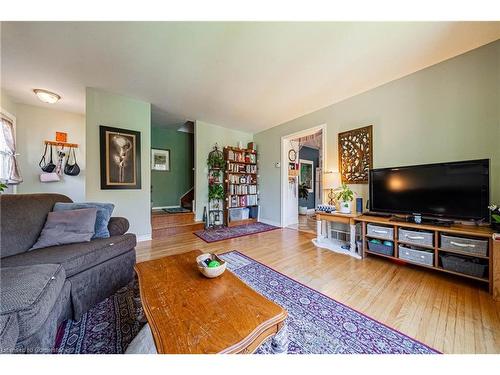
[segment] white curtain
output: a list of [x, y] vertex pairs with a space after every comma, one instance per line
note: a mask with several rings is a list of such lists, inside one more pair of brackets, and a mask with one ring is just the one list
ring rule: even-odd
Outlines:
[[16, 148], [14, 132], [14, 124], [8, 117], [2, 114], [1, 119], [0, 146], [0, 180], [7, 184], [15, 185], [21, 183], [23, 180], [20, 173], [16, 157]]

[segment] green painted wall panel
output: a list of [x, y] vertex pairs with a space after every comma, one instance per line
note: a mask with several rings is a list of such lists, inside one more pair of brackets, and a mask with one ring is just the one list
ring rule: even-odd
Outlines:
[[180, 205], [180, 197], [194, 186], [194, 174], [193, 170], [194, 164], [194, 135], [190, 133], [186, 133], [171, 129], [164, 129], [153, 126], [151, 134], [151, 148], [170, 149], [170, 171], [151, 171], [152, 201], [153, 207], [174, 206]]

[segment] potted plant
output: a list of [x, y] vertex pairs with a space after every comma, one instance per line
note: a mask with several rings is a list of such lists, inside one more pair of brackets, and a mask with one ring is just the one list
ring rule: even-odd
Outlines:
[[209, 200], [214, 200], [218, 199], [220, 200], [224, 199], [224, 190], [223, 185], [217, 184], [212, 184], [214, 185], [209, 185]]
[[491, 205], [487, 208], [489, 208], [491, 212], [491, 224], [494, 229], [500, 231], [500, 207], [496, 205]]
[[224, 157], [223, 157], [222, 153], [218, 152], [211, 152], [207, 160], [207, 164], [209, 168], [223, 168], [225, 163]]
[[344, 183], [343, 183], [338, 194], [337, 195], [337, 199], [339, 202], [340, 208], [340, 212], [343, 213], [351, 213], [351, 202], [352, 202], [354, 198], [354, 194], [352, 190]]
[[7, 189], [8, 186], [5, 184], [1, 182], [0, 183], [0, 193], [1, 193], [6, 189]]
[[[307, 200], [309, 196], [308, 185], [307, 187], [306, 183], [301, 183], [303, 184], [299, 184], [298, 189], [299, 198], [301, 199], [305, 199]], [[307, 206], [300, 206], [299, 204], [299, 215], [307, 215]]]

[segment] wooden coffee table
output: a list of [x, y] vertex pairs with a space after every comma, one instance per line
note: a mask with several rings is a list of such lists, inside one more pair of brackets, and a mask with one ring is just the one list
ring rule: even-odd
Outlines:
[[198, 271], [195, 258], [203, 252], [197, 250], [186, 253], [140, 263], [135, 266], [139, 281], [140, 292], [145, 314], [152, 332], [156, 348], [158, 353], [194, 353], [252, 353], [268, 338], [274, 334], [272, 348], [277, 352], [284, 352], [288, 344], [285, 322], [287, 313], [283, 308], [254, 291], [228, 270], [216, 279], [207, 279]]

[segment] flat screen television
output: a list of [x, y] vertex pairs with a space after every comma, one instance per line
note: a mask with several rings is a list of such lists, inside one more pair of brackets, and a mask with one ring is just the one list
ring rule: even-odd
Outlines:
[[374, 169], [370, 170], [369, 181], [370, 194], [369, 205], [370, 211], [399, 214], [413, 214], [417, 213], [425, 216], [466, 220], [489, 220], [489, 159], [479, 160], [452, 162], [389, 168]]

